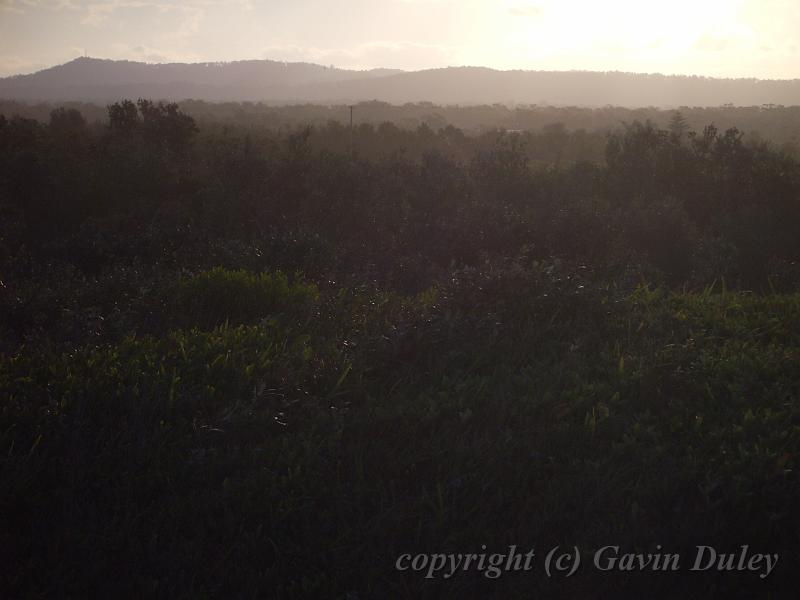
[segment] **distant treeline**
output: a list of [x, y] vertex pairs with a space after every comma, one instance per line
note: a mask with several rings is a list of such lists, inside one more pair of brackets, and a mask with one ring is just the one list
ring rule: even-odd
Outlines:
[[[703, 286], [723, 275], [730, 284], [752, 289], [777, 284], [792, 286], [798, 282], [800, 211], [800, 166], [790, 154], [746, 137], [737, 129], [721, 130], [711, 124], [697, 132], [680, 113], [673, 114], [666, 128], [637, 120], [606, 135], [550, 125], [535, 132], [512, 133], [494, 130], [470, 137], [457, 127], [402, 129], [390, 123], [358, 125], [351, 136], [347, 127], [336, 120], [319, 127], [268, 129], [197, 121], [177, 106], [141, 100], [110, 105], [106, 124], [89, 125], [78, 109], [55, 108], [46, 123], [20, 117], [0, 118], [0, 208], [3, 214], [0, 242], [6, 256], [23, 260], [66, 259], [93, 273], [118, 260], [177, 261], [175, 253], [194, 262], [211, 246], [249, 243], [300, 256], [286, 262], [309, 273], [331, 268], [342, 273], [366, 272], [391, 286], [415, 287], [449, 266], [476, 264], [487, 257], [525, 255], [532, 259], [559, 257], [599, 265], [643, 268], [654, 281]], [[311, 247], [326, 257], [324, 266], [302, 256]]]
[[[536, 131], [558, 124], [567, 130], [592, 134], [603, 134], [618, 128], [624, 123], [651, 121], [657, 127], [665, 128], [676, 112], [680, 112], [691, 129], [700, 130], [708, 124], [714, 124], [720, 131], [735, 127], [746, 134], [748, 140], [767, 140], [782, 150], [796, 154], [800, 151], [800, 106], [769, 105], [742, 107], [728, 106], [706, 107], [682, 107], [677, 111], [650, 107], [633, 109], [616, 106], [597, 108], [526, 105], [509, 106], [503, 104], [464, 106], [442, 106], [427, 102], [394, 105], [377, 101], [354, 104], [353, 119], [355, 125], [369, 124], [375, 126], [388, 122], [401, 129], [413, 130], [424, 124], [435, 130], [451, 125], [471, 135], [494, 129]], [[282, 129], [309, 125], [320, 126], [334, 121], [349, 127], [350, 117], [349, 106], [309, 104], [278, 106], [265, 103], [243, 102], [210, 102], [187, 100], [178, 103], [180, 109], [201, 124], [235, 125], [248, 128]], [[15, 115], [47, 122], [53, 109], [59, 107], [78, 110], [88, 123], [108, 123], [107, 106], [82, 102], [46, 103], [26, 103], [0, 99], [0, 114]]]

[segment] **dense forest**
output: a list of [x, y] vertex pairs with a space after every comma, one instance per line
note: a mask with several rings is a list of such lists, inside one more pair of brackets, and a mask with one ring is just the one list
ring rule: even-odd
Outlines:
[[[24, 116], [8, 102], [0, 119], [0, 579], [2, 597], [398, 597], [783, 597], [797, 586], [800, 403], [800, 162], [778, 125], [754, 135], [765, 113], [796, 121], [797, 109], [730, 109], [744, 130], [699, 122], [711, 109], [664, 113], [651, 120], [608, 108], [606, 112], [497, 108], [495, 126], [467, 132], [456, 125], [473, 110], [406, 106], [411, 122], [358, 122], [352, 130], [322, 108], [139, 102], [112, 103], [101, 116], [70, 105]], [[560, 543], [590, 553], [609, 543], [636, 553], [665, 549], [688, 556], [700, 543], [733, 552], [743, 546], [782, 557], [768, 578], [747, 572], [601, 572], [585, 566], [570, 579], [508, 572], [496, 580], [471, 571], [446, 580], [394, 568], [401, 553], [501, 551], [511, 545], [545, 550]], [[601, 126], [576, 126], [578, 119], [606, 119]], [[297, 118], [313, 108], [320, 117]]]
[[[397, 105], [376, 101], [353, 104], [353, 121], [356, 127], [355, 137], [368, 134], [386, 123], [403, 130], [415, 130], [423, 124], [437, 131], [450, 125], [461, 130], [468, 136], [499, 130], [530, 134], [539, 133], [545, 128], [563, 128], [574, 137], [581, 136], [572, 160], [588, 159], [594, 162], [604, 161], [606, 136], [626, 123], [651, 121], [657, 128], [666, 129], [677, 111], [650, 107], [630, 109], [617, 106], [590, 108], [571, 106], [521, 105], [438, 105], [428, 102]], [[349, 126], [350, 112], [348, 105], [272, 105], [262, 102], [241, 102], [213, 103], [194, 100], [183, 100], [177, 104], [182, 112], [192, 117], [204, 131], [227, 126], [257, 130], [291, 130], [311, 125], [322, 129], [333, 122]], [[749, 141], [768, 141], [780, 150], [800, 159], [800, 106], [739, 106], [728, 105], [705, 107], [682, 107], [678, 110], [690, 129], [700, 131], [711, 123], [721, 130], [736, 128], [745, 134]], [[47, 123], [55, 107], [78, 110], [91, 126], [108, 126], [108, 112], [106, 106], [82, 102], [32, 103], [0, 99], [0, 114], [21, 116]], [[538, 145], [528, 140], [526, 147], [530, 159], [551, 160], [548, 154], [537, 154]], [[405, 142], [403, 147], [412, 152], [420, 150], [417, 145]]]

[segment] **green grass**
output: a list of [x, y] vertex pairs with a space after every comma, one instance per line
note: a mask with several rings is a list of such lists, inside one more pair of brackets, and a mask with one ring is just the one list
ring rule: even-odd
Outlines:
[[549, 266], [493, 272], [464, 271], [455, 280], [414, 297], [342, 288], [318, 289], [280, 276], [216, 270], [181, 282], [172, 300], [183, 322], [172, 321], [164, 330], [63, 350], [22, 349], [0, 360], [0, 511], [5, 550], [3, 587], [27, 596], [310, 597], [513, 597], [538, 593], [544, 597], [642, 597], [653, 593], [654, 575], [608, 574], [584, 569], [566, 584], [536, 573], [490, 580], [469, 572], [444, 583], [393, 570], [396, 557], [403, 552], [476, 552], [483, 543], [490, 549], [576, 544], [586, 552], [614, 543], [634, 552], [662, 547], [687, 554], [697, 543], [736, 549], [742, 544], [781, 555], [782, 564], [767, 582], [751, 576], [684, 573], [657, 577], [657, 595], [696, 597], [760, 597], [789, 588], [798, 536], [796, 459], [800, 443], [800, 295], [757, 295], [714, 290], [683, 294], [642, 287], [632, 294], [610, 291]]

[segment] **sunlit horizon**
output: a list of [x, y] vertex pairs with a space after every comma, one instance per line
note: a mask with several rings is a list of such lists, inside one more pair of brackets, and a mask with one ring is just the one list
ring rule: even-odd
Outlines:
[[335, 4], [314, 0], [299, 0], [290, 6], [244, 0], [186, 0], [116, 0], [80, 1], [0, 0], [0, 76], [30, 73], [84, 56], [154, 63], [231, 62], [241, 60], [269, 60], [312, 63], [349, 69], [391, 68], [409, 71], [452, 66], [478, 66], [501, 70], [574, 71], [607, 71], [730, 78], [793, 79], [800, 77], [800, 55], [796, 32], [800, 30], [800, 4], [787, 0], [708, 0], [702, 3], [679, 0], [670, 3], [629, 0], [611, 0], [602, 4], [580, 0], [492, 1], [482, 0], [386, 0], [378, 2], [351, 0]]

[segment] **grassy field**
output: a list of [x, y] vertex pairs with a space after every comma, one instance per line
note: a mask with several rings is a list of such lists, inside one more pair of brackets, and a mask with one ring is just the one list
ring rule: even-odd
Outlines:
[[[110, 341], [88, 341], [70, 349], [46, 344], [1, 356], [0, 506], [3, 585], [11, 597], [461, 597], [788, 597], [796, 582], [798, 531], [796, 458], [800, 444], [800, 294], [727, 293], [722, 281], [702, 292], [672, 292], [643, 285], [629, 291], [602, 284], [576, 270], [552, 262], [461, 270], [453, 279], [413, 296], [331, 284], [323, 289], [298, 277], [216, 269], [170, 282], [160, 293], [141, 291], [127, 305], [145, 327]], [[484, 544], [491, 551], [536, 548], [537, 555], [556, 545], [578, 546], [586, 563], [572, 578], [548, 577], [538, 568], [493, 579], [473, 570], [446, 579], [394, 568], [400, 554], [479, 552]], [[781, 555], [777, 568], [764, 580], [754, 573], [675, 572], [601, 572], [589, 564], [594, 550], [616, 544], [628, 552], [672, 551], [690, 557], [698, 544], [736, 552], [743, 543], [755, 551]]]

